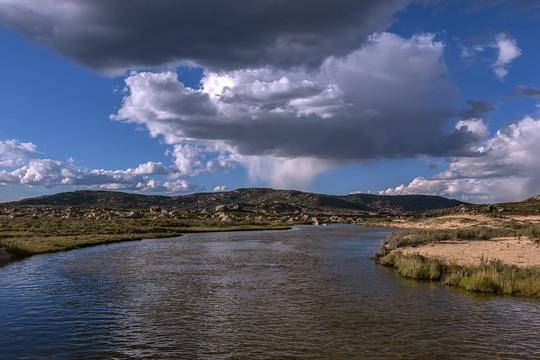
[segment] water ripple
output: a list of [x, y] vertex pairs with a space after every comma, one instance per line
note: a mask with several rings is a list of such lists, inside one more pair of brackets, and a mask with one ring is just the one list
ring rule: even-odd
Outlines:
[[201, 234], [192, 234], [173, 239], [122, 243], [32, 258], [0, 268], [0, 354], [6, 358], [114, 358], [153, 359], [157, 358], [216, 359], [243, 358], [355, 359], [362, 358], [447, 358], [474, 359], [497, 358], [540, 358], [540, 301], [533, 299], [480, 295], [447, 288], [436, 283], [403, 280], [392, 270], [380, 267], [368, 260], [389, 231], [352, 226], [330, 226], [326, 227], [298, 227], [291, 231]]

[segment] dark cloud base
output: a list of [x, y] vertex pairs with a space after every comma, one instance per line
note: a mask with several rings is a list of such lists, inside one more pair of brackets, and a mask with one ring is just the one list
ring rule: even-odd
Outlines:
[[344, 55], [356, 48], [372, 33], [383, 30], [393, 22], [392, 15], [407, 4], [409, 0], [333, 0], [272, 0], [200, 1], [162, 0], [158, 2], [146, 0], [87, 0], [48, 2], [37, 0], [21, 0], [18, 4], [0, 2], [0, 22], [32, 39], [51, 47], [56, 51], [88, 67], [103, 71], [115, 71], [133, 68], [145, 68], [179, 62], [193, 62], [212, 69], [228, 69], [267, 66], [288, 67], [301, 65], [316, 66], [329, 55]]

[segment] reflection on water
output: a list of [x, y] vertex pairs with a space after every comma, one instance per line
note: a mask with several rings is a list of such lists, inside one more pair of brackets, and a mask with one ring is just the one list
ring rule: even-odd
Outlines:
[[540, 301], [533, 299], [472, 295], [431, 282], [404, 281], [393, 270], [379, 267], [368, 259], [386, 237], [389, 230], [348, 226], [297, 227], [289, 231], [191, 234], [177, 238], [116, 244], [32, 258], [0, 269], [0, 317], [3, 321], [0, 336], [0, 357], [57, 358], [339, 358], [512, 358], [540, 358]]

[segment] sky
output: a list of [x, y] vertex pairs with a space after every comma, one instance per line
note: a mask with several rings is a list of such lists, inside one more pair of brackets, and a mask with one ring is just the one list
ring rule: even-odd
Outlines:
[[489, 203], [521, 200], [540, 194], [540, 0], [387, 0], [272, 0], [198, 1], [176, 0], [0, 0], [0, 202], [82, 189], [173, 195], [230, 190], [247, 187], [268, 187], [341, 195], [355, 192], [394, 195], [407, 194], [437, 195], [475, 203]]

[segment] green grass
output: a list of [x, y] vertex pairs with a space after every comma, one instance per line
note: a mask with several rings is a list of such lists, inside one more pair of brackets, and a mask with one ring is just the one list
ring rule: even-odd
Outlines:
[[62, 251], [91, 246], [130, 240], [138, 240], [148, 238], [162, 238], [178, 236], [184, 233], [193, 232], [260, 230], [275, 229], [285, 229], [289, 226], [275, 224], [269, 221], [257, 223], [241, 222], [226, 223], [215, 220], [175, 219], [112, 219], [108, 220], [47, 218], [39, 219], [17, 218], [13, 219], [0, 219], [0, 248], [4, 248], [18, 259], [33, 255]]
[[379, 259], [380, 264], [393, 267], [397, 269], [400, 275], [407, 278], [437, 280], [442, 276], [441, 265], [437, 262], [433, 260], [425, 258], [419, 255], [405, 256], [398, 252], [394, 252]]
[[400, 275], [408, 278], [432, 280], [440, 280], [446, 285], [459, 287], [474, 292], [493, 293], [536, 297], [540, 297], [540, 267], [521, 268], [505, 264], [498, 260], [484, 261], [478, 266], [470, 266], [446, 265], [432, 259], [427, 258], [417, 254], [405, 255], [397, 250], [376, 259], [379, 264], [396, 268]]

